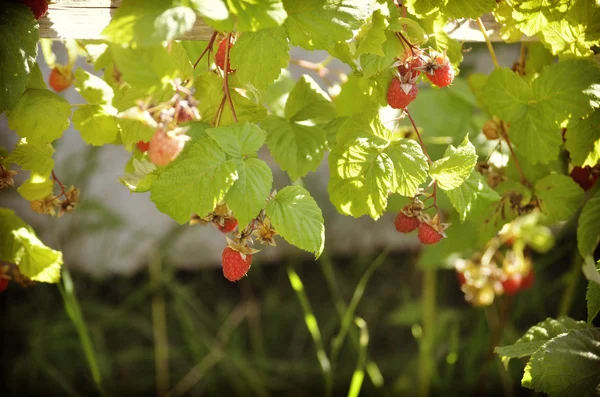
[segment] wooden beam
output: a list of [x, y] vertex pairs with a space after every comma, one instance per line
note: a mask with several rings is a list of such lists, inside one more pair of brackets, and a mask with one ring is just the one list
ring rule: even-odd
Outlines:
[[[65, 39], [102, 39], [101, 33], [111, 20], [112, 16], [121, 4], [121, 0], [57, 0], [49, 6], [49, 13], [39, 21], [40, 38]], [[451, 23], [446, 27], [446, 31], [452, 38], [466, 42], [483, 42], [484, 39], [474, 20], [464, 20]], [[208, 40], [212, 33], [212, 29], [206, 25], [199, 16], [191, 32], [186, 33], [181, 39], [190, 40]], [[500, 26], [490, 13], [481, 17], [491, 41], [501, 41]], [[523, 37], [522, 41], [530, 41], [536, 39]]]

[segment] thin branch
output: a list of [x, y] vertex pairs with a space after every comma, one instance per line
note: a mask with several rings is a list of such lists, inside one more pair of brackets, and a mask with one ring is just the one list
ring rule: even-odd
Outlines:
[[230, 93], [228, 81], [228, 77], [230, 69], [230, 61], [229, 56], [231, 39], [232, 37], [232, 33], [229, 33], [227, 37], [227, 43], [225, 47], [225, 53], [224, 76], [224, 88], [226, 97], [229, 103], [233, 118], [237, 124], [238, 121], [234, 106]]
[[208, 51], [212, 50], [212, 48], [214, 44], [214, 42], [217, 36], [217, 33], [218, 32], [214, 31], [206, 47], [201, 54], [195, 63], [194, 62], [193, 68], [195, 69], [198, 64], [200, 61]]
[[526, 177], [520, 164], [519, 160], [518, 160], [513, 148], [509, 138], [507, 134], [503, 131], [501, 134], [502, 138], [506, 141], [507, 144], [512, 157], [515, 163], [515, 165], [520, 175], [520, 179], [522, 184], [526, 186], [531, 188], [532, 186], [531, 184]]
[[55, 170], [52, 170], [51, 175], [52, 175], [52, 179], [58, 184], [61, 190], [61, 194], [59, 195], [65, 195], [66, 198], [66, 196], [65, 187], [57, 177], [54, 171]]
[[408, 108], [404, 109], [404, 110], [411, 123], [418, 138], [421, 147], [424, 153], [428, 160], [429, 164], [433, 163], [428, 153], [424, 143], [414, 120], [408, 110]]
[[489, 52], [492, 59], [493, 65], [494, 63], [495, 68], [499, 68], [500, 66], [491, 42], [487, 34], [484, 26], [480, 18], [477, 18], [476, 22], [477, 21], [479, 28], [483, 35]]

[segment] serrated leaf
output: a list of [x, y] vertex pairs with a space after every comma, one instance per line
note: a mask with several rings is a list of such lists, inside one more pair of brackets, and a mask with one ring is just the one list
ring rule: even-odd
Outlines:
[[22, 274], [35, 281], [42, 282], [55, 283], [60, 280], [60, 270], [62, 263], [62, 252], [54, 250], [44, 245], [36, 236], [32, 228], [15, 215], [14, 211], [4, 208], [0, 208], [0, 239], [3, 243], [0, 246], [0, 261], [16, 264]]
[[288, 186], [280, 190], [268, 203], [266, 209], [266, 213], [276, 230], [286, 241], [295, 246], [306, 251], [314, 253], [317, 258], [323, 253], [325, 237], [323, 219], [321, 210], [308, 191], [302, 187], [297, 186]]
[[523, 386], [547, 393], [550, 397], [561, 396], [570, 396], [591, 397], [596, 396], [596, 390], [600, 382], [600, 329], [596, 328], [588, 329], [574, 329], [565, 334], [560, 335], [546, 343], [537, 352], [533, 354], [526, 367], [522, 382]]
[[522, 119], [512, 124], [509, 130], [509, 135], [512, 141], [517, 147], [517, 151], [526, 158], [533, 164], [541, 163], [546, 164], [557, 159], [559, 154], [562, 141], [561, 133], [557, 125], [549, 118], [545, 117], [541, 108], [537, 105], [531, 105]]
[[237, 69], [237, 76], [241, 82], [250, 84], [258, 89], [264, 89], [270, 84], [279, 76], [281, 69], [286, 67], [290, 59], [288, 42], [285, 29], [281, 28], [262, 30], [256, 32], [243, 33], [231, 49], [231, 65], [233, 69]]
[[26, 88], [41, 89], [48, 89], [48, 88], [41, 71], [38, 62], [32, 68]]
[[523, 35], [523, 34], [517, 27], [518, 22], [513, 19], [512, 14], [513, 9], [511, 5], [507, 2], [502, 2], [498, 3], [496, 8], [493, 12], [496, 22], [500, 24], [500, 35], [503, 41], [509, 43], [515, 43], [520, 41]]
[[192, 7], [202, 16], [216, 21], [220, 21], [225, 20], [229, 18], [229, 11], [225, 4], [222, 0], [190, 0]]
[[[351, 116], [357, 113], [364, 112], [372, 112], [379, 109], [378, 97], [374, 91], [370, 89], [369, 81], [356, 74], [352, 74], [345, 83], [342, 84], [340, 93], [333, 100], [336, 110], [337, 116]], [[390, 81], [392, 76], [390, 72]]]
[[17, 190], [20, 195], [24, 198], [29, 201], [42, 199], [50, 195], [53, 191], [54, 181], [46, 175], [47, 176], [40, 175], [34, 172], [32, 172], [29, 179], [24, 182]]
[[517, 22], [517, 27], [525, 34], [529, 36], [533, 36], [537, 33], [550, 22], [560, 20], [568, 6], [568, 0], [520, 0], [512, 2], [513, 8], [513, 17]]
[[414, 196], [420, 184], [426, 181], [428, 165], [426, 158], [417, 142], [407, 139], [394, 139], [393, 134], [383, 126], [378, 118], [361, 112], [349, 118], [337, 130], [337, 142], [329, 156], [330, 178], [328, 189], [331, 200], [340, 213], [357, 217], [367, 214], [376, 220], [383, 212], [387, 204], [388, 195], [394, 192], [407, 196]]
[[8, 124], [10, 128], [17, 132], [18, 135], [32, 143], [49, 143], [59, 138], [69, 125], [69, 118], [71, 114], [71, 106], [65, 99], [48, 90], [32, 89], [27, 89], [15, 107], [8, 115]]
[[286, 171], [292, 180], [296, 180], [310, 171], [314, 171], [321, 162], [324, 156], [326, 147], [326, 132], [321, 128], [317, 126], [309, 126], [287, 121], [286, 119], [273, 116], [268, 116], [261, 124], [262, 128], [268, 132], [266, 142], [271, 153], [281, 168]]
[[459, 214], [461, 222], [465, 222], [464, 221], [474, 208], [478, 202], [485, 201], [487, 205], [488, 203], [499, 201], [501, 197], [499, 196], [497, 192], [490, 188], [485, 180], [478, 171], [472, 171], [471, 175], [466, 179], [464, 183], [457, 188], [445, 191], [452, 204]]
[[73, 123], [75, 128], [80, 131], [82, 139], [90, 145], [99, 146], [115, 142], [119, 134], [119, 121], [117, 117], [117, 110], [111, 106], [107, 105], [84, 105], [76, 109], [73, 115]]
[[467, 134], [461, 144], [457, 147], [449, 145], [443, 158], [436, 160], [431, 166], [429, 172], [430, 176], [437, 181], [439, 187], [444, 190], [451, 190], [460, 187], [463, 183], [471, 174], [477, 161], [477, 155], [474, 147], [469, 140]]
[[266, 138], [266, 133], [256, 125], [247, 122], [234, 124], [227, 127], [211, 128], [206, 129], [206, 133], [215, 140], [222, 150], [230, 156], [236, 158], [249, 157], [247, 156], [255, 157], [258, 150], [263, 144]]
[[535, 192], [537, 196], [540, 210], [552, 220], [561, 221], [569, 219], [580, 207], [583, 201], [584, 193], [582, 188], [568, 176], [557, 174], [551, 174], [538, 181], [535, 185]]
[[131, 164], [133, 168], [132, 172], [127, 172], [124, 176], [119, 178], [122, 183], [132, 192], [145, 192], [151, 189], [153, 183], [158, 177], [157, 167], [152, 163], [145, 159], [138, 159], [133, 156]]
[[247, 31], [254, 32], [265, 29], [274, 28], [282, 25], [287, 18], [287, 14], [281, 0], [228, 0], [227, 4], [231, 13], [235, 15], [236, 23], [236, 30], [240, 32], [245, 32]]
[[119, 118], [118, 120], [118, 124], [120, 135], [120, 139], [123, 145], [128, 151], [132, 151], [137, 143], [140, 141], [149, 142], [155, 132], [155, 129], [141, 121], [140, 120]]
[[305, 1], [289, 0], [284, 0], [283, 3], [288, 15], [285, 25], [287, 29], [291, 43], [309, 50], [322, 49], [327, 49], [331, 47], [337, 42], [343, 42], [353, 37], [353, 30], [358, 29], [370, 13], [373, 1], [369, 0], [309, 0]]
[[588, 323], [592, 323], [600, 311], [600, 285], [592, 281], [588, 281], [587, 292], [586, 290], [587, 312], [588, 312], [587, 319]]
[[191, 215], [195, 213], [200, 216], [204, 216], [213, 211], [217, 204], [223, 200], [227, 192], [238, 177], [234, 160], [227, 160], [226, 155], [220, 148], [214, 140], [207, 136], [194, 141], [189, 141], [181, 154], [160, 173], [159, 177], [153, 184], [151, 190], [151, 198], [160, 211], [170, 216], [181, 224], [189, 221]]
[[114, 96], [113, 89], [102, 79], [80, 68], [75, 71], [75, 78], [74, 85], [77, 92], [86, 100], [91, 104], [110, 104]]
[[571, 164], [583, 167], [588, 166], [593, 167], [600, 162], [600, 128], [597, 127], [600, 125], [600, 111], [596, 110], [592, 115], [585, 119], [576, 119], [570, 122], [565, 135], [566, 141], [565, 145], [571, 159]]
[[133, 48], [148, 47], [161, 44], [174, 39], [191, 30], [196, 20], [196, 15], [191, 8], [183, 6], [175, 6], [174, 2], [169, 0], [129, 0], [124, 2], [116, 11], [112, 17], [109, 25], [104, 28], [102, 35], [110, 42], [125, 46], [129, 46]]
[[557, 319], [548, 318], [532, 327], [520, 338], [514, 344], [495, 348], [495, 353], [499, 355], [506, 366], [508, 365], [510, 359], [515, 358], [519, 358], [533, 355], [537, 351], [547, 342], [560, 335], [564, 334], [573, 329], [583, 329], [591, 327], [583, 321], [577, 321], [569, 317], [561, 317]]
[[49, 176], [54, 166], [54, 161], [52, 157], [54, 153], [52, 145], [45, 143], [29, 143], [26, 139], [22, 139], [11, 153], [6, 160], [6, 162], [17, 164], [21, 169], [31, 171], [44, 176]]
[[252, 219], [256, 217], [265, 206], [266, 200], [271, 190], [273, 179], [271, 170], [265, 162], [256, 158], [243, 159], [235, 160], [238, 178], [226, 194], [225, 201], [238, 221], [241, 228], [248, 224]]
[[423, 28], [415, 21], [411, 19], [402, 17], [394, 20], [390, 23], [390, 29], [395, 32], [402, 32], [406, 39], [413, 44], [418, 45], [426, 43], [428, 41], [428, 37]]
[[408, 0], [403, 3], [407, 8], [410, 13], [418, 17], [423, 17], [437, 13], [444, 5], [444, 1], [434, 0]]
[[37, 58], [39, 34], [37, 21], [34, 20], [28, 6], [19, 2], [3, 2], [3, 6], [0, 12], [0, 36], [2, 40], [0, 44], [0, 88], [0, 113], [13, 108], [24, 93]]
[[528, 108], [528, 104], [533, 94], [531, 89], [523, 79], [508, 68], [496, 68], [489, 77], [486, 84], [483, 88], [483, 98], [489, 110], [503, 120], [510, 123], [520, 120], [527, 112]]
[[305, 74], [298, 81], [290, 92], [286, 104], [284, 113], [286, 118], [294, 122], [309, 120], [316, 122], [325, 122], [331, 120], [335, 115], [335, 108], [328, 96], [311, 77]]
[[380, 10], [376, 10], [366, 24], [362, 26], [357, 38], [358, 44], [354, 56], [358, 57], [363, 54], [369, 53], [381, 56], [384, 56], [385, 54], [382, 48], [383, 44], [386, 40], [385, 30], [386, 30], [388, 24], [387, 20]]
[[449, 18], [469, 18], [474, 19], [492, 11], [496, 5], [496, 0], [447, 0], [445, 7], [444, 15]]
[[373, 54], [363, 54], [359, 58], [364, 77], [369, 78], [390, 67], [394, 63], [397, 58], [401, 57], [405, 50], [397, 36], [392, 31], [385, 31], [386, 39], [383, 45], [384, 56]]
[[582, 256], [592, 255], [596, 247], [600, 241], [600, 190], [598, 190], [586, 203], [580, 215], [577, 230], [578, 249]]

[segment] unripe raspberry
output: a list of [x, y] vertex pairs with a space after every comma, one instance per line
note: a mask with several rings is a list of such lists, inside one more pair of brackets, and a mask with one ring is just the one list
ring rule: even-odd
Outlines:
[[149, 145], [148, 153], [150, 161], [156, 165], [161, 166], [165, 166], [175, 159], [184, 148], [185, 142], [189, 140], [188, 136], [180, 134], [175, 134], [172, 130], [170, 134], [159, 128], [155, 133]]

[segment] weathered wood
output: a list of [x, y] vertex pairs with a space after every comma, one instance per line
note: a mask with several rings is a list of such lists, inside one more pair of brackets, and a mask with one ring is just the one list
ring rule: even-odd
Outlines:
[[[40, 20], [40, 36], [44, 38], [65, 39], [102, 39], [101, 32], [109, 23], [113, 14], [121, 4], [122, 0], [57, 0], [49, 6], [49, 13]], [[452, 38], [467, 42], [484, 42], [483, 36], [474, 20], [464, 20], [448, 24], [446, 30]], [[192, 30], [184, 35], [181, 39], [194, 40], [208, 40], [212, 33], [212, 29], [203, 23], [199, 16]], [[500, 32], [500, 25], [494, 20], [493, 15], [489, 14], [482, 17], [483, 22], [492, 41], [501, 41]], [[524, 37], [522, 41], [528, 41], [533, 39]]]

